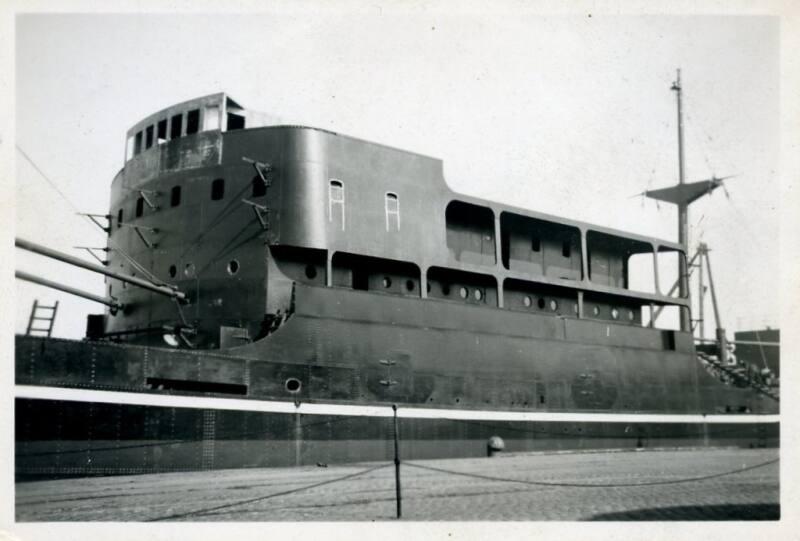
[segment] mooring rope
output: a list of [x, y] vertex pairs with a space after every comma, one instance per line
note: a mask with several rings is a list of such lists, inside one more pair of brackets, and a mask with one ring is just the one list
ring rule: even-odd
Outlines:
[[579, 483], [536, 481], [518, 479], [504, 478], [486, 475], [469, 473], [406, 462], [402, 464], [411, 467], [443, 473], [500, 482], [508, 482], [539, 486], [586, 488], [609, 488], [650, 486], [676, 484], [700, 481], [736, 474], [777, 463], [779, 458], [754, 465], [734, 470], [702, 476], [669, 480], [662, 480], [633, 483]]
[[393, 463], [386, 463], [336, 478], [297, 488], [249, 499], [197, 510], [163, 516], [144, 520], [144, 522], [153, 522], [184, 518], [207, 514], [224, 509], [228, 509], [277, 497], [287, 495], [314, 488], [350, 479], [370, 473], [377, 470], [391, 466]]

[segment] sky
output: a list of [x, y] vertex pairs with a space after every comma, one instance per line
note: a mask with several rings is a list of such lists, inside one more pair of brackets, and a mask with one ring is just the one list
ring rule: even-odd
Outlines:
[[[371, 4], [274, 4], [272, 10], [239, 15], [155, 14], [44, 14], [16, 16], [16, 235], [91, 260], [73, 246], [105, 246], [105, 234], [75, 212], [107, 213], [111, 180], [122, 166], [126, 130], [142, 118], [174, 103], [224, 90], [245, 107], [276, 115], [285, 123], [309, 125], [441, 158], [448, 185], [458, 192], [547, 213], [677, 241], [677, 214], [674, 207], [633, 196], [647, 189], [672, 185], [678, 177], [675, 93], [669, 89], [679, 67], [683, 81], [687, 181], [734, 174], [725, 187], [692, 206], [690, 216], [692, 252], [698, 238], [709, 244], [724, 326], [730, 331], [779, 325], [779, 281], [774, 277], [779, 261], [780, 40], [778, 18], [765, 16], [634, 16], [583, 13], [543, 16], [509, 1], [491, 12], [446, 10], [432, 3]], [[17, 280], [15, 330], [24, 333], [33, 300], [61, 303], [53, 334], [73, 338], [84, 336], [86, 314], [103, 312], [101, 305]], [[16, 250], [15, 267], [102, 295], [103, 277]], [[25, 155], [48, 177], [46, 181]]]

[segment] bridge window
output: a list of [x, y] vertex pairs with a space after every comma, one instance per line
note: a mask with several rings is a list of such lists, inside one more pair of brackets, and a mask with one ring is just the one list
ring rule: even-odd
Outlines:
[[133, 136], [129, 137], [128, 136], [126, 147], [126, 161], [131, 159], [133, 157], [134, 153], [134, 140]]
[[145, 148], [148, 149], [153, 146], [154, 138], [154, 126], [151, 125], [146, 128], [145, 133]]
[[342, 231], [345, 231], [345, 195], [343, 183], [337, 179], [331, 179], [329, 186], [329, 222], [333, 223], [340, 222]]
[[172, 116], [171, 120], [170, 133], [170, 139], [180, 138], [182, 134], [182, 123], [183, 117], [181, 113], [176, 115]]
[[259, 175], [255, 175], [252, 179], [251, 183], [252, 185], [252, 197], [261, 197], [266, 195], [267, 189], [265, 183]]
[[180, 205], [181, 199], [181, 186], [175, 186], [171, 189], [170, 202], [171, 207], [176, 207]]
[[142, 131], [138, 131], [135, 136], [134, 149], [134, 155], [138, 155], [142, 150]]
[[123, 221], [123, 209], [119, 209], [118, 211], [117, 218], [117, 227], [120, 227]]
[[137, 218], [142, 216], [143, 214], [144, 205], [144, 201], [143, 197], [139, 197], [136, 202], [136, 208], [135, 215]]
[[186, 130], [186, 134], [188, 135], [196, 133], [199, 131], [199, 125], [200, 113], [199, 109], [194, 109], [187, 112]]
[[224, 195], [224, 179], [219, 178], [212, 181], [211, 198], [213, 200], [219, 200], [223, 199]]
[[157, 124], [157, 143], [161, 144], [167, 141], [167, 119], [162, 119]]
[[215, 130], [219, 129], [220, 125], [220, 120], [219, 116], [220, 111], [219, 106], [215, 105], [211, 106], [207, 106], [204, 111], [203, 126], [203, 131]]
[[391, 231], [393, 230], [400, 231], [400, 217], [399, 200], [397, 194], [387, 191], [385, 199], [386, 229], [386, 231]]
[[227, 117], [227, 130], [229, 131], [243, 129], [245, 128], [245, 118], [244, 116], [228, 112]]

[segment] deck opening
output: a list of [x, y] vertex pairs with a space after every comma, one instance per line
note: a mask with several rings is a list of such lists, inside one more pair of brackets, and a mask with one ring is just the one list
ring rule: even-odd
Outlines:
[[180, 380], [164, 378], [153, 378], [147, 377], [146, 384], [155, 389], [164, 390], [195, 392], [202, 392], [241, 395], [247, 395], [247, 385], [227, 383], [185, 380]]

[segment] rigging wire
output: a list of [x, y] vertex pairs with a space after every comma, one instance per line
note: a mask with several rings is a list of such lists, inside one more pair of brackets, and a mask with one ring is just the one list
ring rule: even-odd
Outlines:
[[[31, 158], [18, 144], [15, 144], [16, 149], [32, 166], [39, 174], [56, 192], [76, 214], [82, 215], [81, 211], [70, 200]], [[157, 285], [164, 285], [167, 283], [157, 277], [136, 261], [111, 240], [109, 235], [107, 241], [109, 247], [120, 254], [134, 266], [140, 270], [151, 282]], [[84, 216], [86, 222], [80, 221], [83, 223], [89, 223], [93, 231], [96, 231], [96, 224], [88, 216]]]

